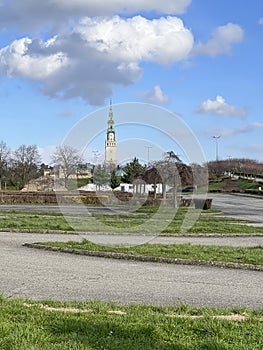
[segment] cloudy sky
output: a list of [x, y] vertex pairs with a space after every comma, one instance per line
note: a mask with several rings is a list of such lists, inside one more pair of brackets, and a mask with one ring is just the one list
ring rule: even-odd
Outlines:
[[[114, 104], [133, 102], [152, 104], [178, 114], [194, 134], [200, 143], [207, 160], [215, 159], [215, 140], [212, 136], [218, 136], [219, 158], [238, 157], [247, 157], [263, 161], [263, 91], [262, 87], [263, 69], [263, 2], [259, 0], [124, 0], [47, 0], [43, 1], [25, 0], [0, 0], [0, 104], [1, 128], [0, 138], [13, 148], [23, 144], [35, 144], [40, 147], [44, 161], [48, 161], [48, 156], [80, 120], [91, 113], [108, 105], [111, 97]], [[103, 151], [104, 143], [91, 145], [89, 151]], [[152, 143], [157, 142], [156, 133], [147, 133]], [[172, 134], [181, 133], [171, 125], [169, 130]], [[148, 148], [140, 146], [141, 151], [145, 153]], [[134, 154], [142, 158], [148, 155]], [[118, 114], [114, 119], [118, 123]], [[96, 123], [94, 117], [91, 122]]]

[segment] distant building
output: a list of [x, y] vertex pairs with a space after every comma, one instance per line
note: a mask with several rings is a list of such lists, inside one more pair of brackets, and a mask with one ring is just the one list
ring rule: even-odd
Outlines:
[[46, 177], [53, 177], [53, 178], [55, 177], [54, 170], [53, 168], [49, 167], [48, 168], [44, 168], [43, 171], [43, 176]]
[[106, 171], [110, 172], [116, 168], [117, 164], [117, 154], [116, 156], [117, 145], [115, 132], [113, 116], [112, 103], [112, 101], [110, 101], [110, 108], [108, 120], [108, 126], [106, 135], [105, 146], [105, 167]]
[[[114, 189], [114, 191], [118, 191], [125, 192], [140, 194], [148, 194], [152, 192], [154, 192], [154, 186], [155, 186], [157, 195], [158, 194], [161, 193], [163, 193], [163, 184], [160, 183], [156, 184], [157, 185], [142, 183], [139, 182], [134, 184], [128, 183], [121, 183], [118, 187]], [[167, 190], [171, 189], [171, 187], [170, 186], [166, 186]]]
[[22, 192], [45, 192], [49, 192], [53, 191], [54, 187], [54, 178], [53, 176], [45, 175], [46, 176], [42, 176], [36, 179], [30, 180], [24, 187], [21, 191]]
[[81, 178], [91, 178], [93, 176], [94, 164], [88, 163], [84, 163], [86, 164], [79, 164], [77, 168], [76, 175], [76, 177], [80, 179]]
[[[70, 174], [68, 178], [71, 179], [87, 179], [92, 178], [95, 165], [90, 163], [82, 163], [84, 164], [79, 164], [77, 165], [75, 171]], [[56, 173], [56, 177], [60, 179], [66, 178], [65, 177], [65, 175], [63, 167], [59, 164], [57, 166]], [[46, 171], [45, 176], [54, 176], [54, 174], [49, 174]]]

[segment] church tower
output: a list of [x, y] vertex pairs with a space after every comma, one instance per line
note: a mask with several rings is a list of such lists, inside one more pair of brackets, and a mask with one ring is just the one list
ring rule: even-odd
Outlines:
[[117, 164], [116, 148], [117, 148], [114, 125], [113, 114], [112, 106], [112, 102], [110, 99], [110, 107], [108, 121], [108, 125], [105, 143], [105, 167], [107, 171], [111, 171], [116, 168]]

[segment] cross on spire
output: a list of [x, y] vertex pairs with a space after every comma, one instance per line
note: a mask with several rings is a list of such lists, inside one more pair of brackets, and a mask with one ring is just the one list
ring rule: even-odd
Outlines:
[[114, 132], [114, 123], [113, 116], [112, 103], [112, 99], [110, 99], [110, 107], [109, 114], [108, 123], [108, 127], [107, 132]]

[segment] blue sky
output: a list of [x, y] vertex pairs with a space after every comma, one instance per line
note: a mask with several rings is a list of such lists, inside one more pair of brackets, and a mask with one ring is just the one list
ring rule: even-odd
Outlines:
[[[262, 96], [263, 58], [262, 42], [263, 38], [263, 2], [259, 0], [165, 0], [108, 0], [105, 5], [105, 0], [56, 0], [41, 2], [26, 0], [0, 0], [0, 106], [1, 129], [0, 138], [13, 149], [22, 144], [37, 144], [44, 159], [48, 163], [50, 154], [78, 124], [85, 117], [91, 125], [98, 123], [102, 133], [91, 141], [87, 139], [87, 158], [93, 162], [95, 151], [104, 152], [104, 136], [110, 98], [112, 98], [116, 124], [127, 123], [125, 127], [117, 129], [117, 138], [127, 152], [119, 156], [121, 162], [133, 155], [145, 160], [149, 146], [151, 160], [161, 156], [162, 151], [174, 149], [176, 153], [181, 154], [185, 161], [190, 161], [184, 150], [170, 140], [169, 133], [174, 137], [184, 130], [177, 130], [183, 125], [191, 130], [207, 160], [215, 159], [215, 140], [212, 136], [218, 136], [219, 158], [244, 157], [263, 161], [263, 100]], [[131, 113], [122, 109], [115, 108], [115, 104], [126, 104], [129, 110], [128, 102], [149, 103], [158, 106], [161, 118], [163, 109], [180, 115], [182, 123], [173, 122], [165, 126], [165, 117], [159, 135], [153, 128], [142, 126], [146, 120], [142, 110], [141, 124], [129, 129], [129, 123], [133, 122]], [[104, 106], [105, 122], [96, 114]], [[131, 145], [129, 138], [135, 140]], [[185, 138], [189, 137], [185, 129]]]

